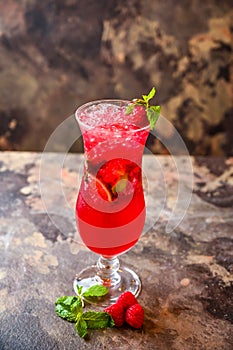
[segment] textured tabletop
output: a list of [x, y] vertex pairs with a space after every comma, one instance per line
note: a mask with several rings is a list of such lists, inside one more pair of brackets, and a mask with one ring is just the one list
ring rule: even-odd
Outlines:
[[[4, 152], [0, 156], [0, 349], [9, 350], [92, 349], [99, 350], [107, 349], [188, 350], [231, 350], [233, 346], [233, 273], [233, 159], [213, 158], [192, 158], [194, 186], [191, 202], [183, 220], [171, 233], [166, 231], [167, 221], [176, 201], [178, 178], [174, 162], [170, 156], [144, 156], [144, 178], [148, 211], [147, 226], [138, 243], [128, 252], [121, 256], [121, 261], [133, 268], [141, 277], [143, 288], [138, 300], [143, 305], [145, 312], [145, 322], [142, 330], [133, 330], [128, 327], [89, 331], [90, 338], [86, 341], [80, 339], [75, 330], [74, 325], [60, 319], [54, 311], [54, 302], [58, 296], [73, 295], [72, 283], [76, 272], [96, 261], [97, 256], [85, 248], [79, 238], [75, 226], [74, 207], [81, 171], [82, 155], [70, 154], [64, 158], [64, 154], [50, 154], [46, 175], [41, 177], [41, 186], [39, 180], [41, 153]], [[180, 177], [182, 191], [190, 193], [192, 185], [189, 175], [185, 172], [187, 159], [180, 157], [178, 161], [183, 172]], [[60, 173], [60, 184], [62, 191], [58, 191], [56, 181], [51, 181], [62, 158], [64, 163]], [[49, 208], [49, 217], [41, 199], [41, 188], [47, 182], [45, 201]]]

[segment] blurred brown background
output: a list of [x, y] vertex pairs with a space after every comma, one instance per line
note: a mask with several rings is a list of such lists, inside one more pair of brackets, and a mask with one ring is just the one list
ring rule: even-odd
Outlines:
[[[162, 104], [162, 114], [175, 124], [192, 155], [233, 155], [233, 101], [232, 88], [233, 76], [232, 47], [233, 17], [232, 0], [166, 0], [162, 1], [140, 0], [6, 0], [0, 0], [0, 150], [42, 150], [51, 132], [80, 105], [90, 100], [105, 98], [124, 98], [131, 99], [149, 91], [154, 84], [158, 90], [156, 104]], [[150, 142], [151, 150], [156, 153], [167, 153], [158, 142]]]

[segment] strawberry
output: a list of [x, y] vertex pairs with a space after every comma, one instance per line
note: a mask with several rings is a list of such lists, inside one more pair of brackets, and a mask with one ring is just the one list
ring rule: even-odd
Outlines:
[[119, 180], [123, 179], [127, 179], [128, 175], [128, 169], [129, 167], [131, 171], [132, 163], [132, 162], [128, 160], [120, 158], [116, 158], [108, 161], [104, 164], [102, 165], [97, 174], [97, 178], [98, 178], [104, 183], [110, 186], [110, 187], [114, 187]]
[[130, 291], [125, 291], [127, 292], [122, 293], [119, 298], [118, 297], [117, 304], [118, 304], [122, 305], [123, 309], [125, 310], [132, 306], [133, 305], [138, 303], [136, 298], [135, 297]]
[[137, 303], [133, 305], [126, 310], [125, 319], [126, 322], [131, 326], [136, 329], [141, 328], [144, 321], [144, 311], [141, 305]]
[[124, 321], [124, 310], [122, 305], [116, 303], [112, 305], [111, 305], [104, 309], [104, 311], [111, 315], [114, 321], [116, 327], [121, 327], [123, 325]]

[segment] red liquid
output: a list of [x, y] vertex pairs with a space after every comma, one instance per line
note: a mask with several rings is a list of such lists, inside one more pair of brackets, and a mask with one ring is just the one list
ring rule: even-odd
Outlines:
[[85, 154], [87, 160], [81, 185], [76, 205], [76, 218], [79, 232], [83, 241], [90, 250], [107, 257], [118, 255], [128, 250], [138, 241], [144, 225], [145, 219], [145, 203], [142, 185], [141, 162], [144, 145], [148, 134], [148, 129], [140, 129], [134, 125], [113, 124], [94, 128], [87, 131], [83, 131]]

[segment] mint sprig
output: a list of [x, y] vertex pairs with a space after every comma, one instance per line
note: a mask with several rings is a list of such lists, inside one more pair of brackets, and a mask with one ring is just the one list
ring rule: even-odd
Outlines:
[[83, 318], [83, 316], [82, 312], [78, 314], [76, 320], [75, 327], [77, 332], [80, 337], [85, 338], [87, 334], [87, 331], [88, 327], [86, 322]]
[[158, 119], [160, 114], [161, 108], [159, 105], [153, 105], [151, 106], [149, 102], [155, 95], [156, 94], [156, 90], [154, 86], [149, 93], [148, 95], [142, 95], [142, 99], [134, 99], [126, 108], [126, 113], [127, 115], [130, 114], [137, 105], [145, 107], [148, 120], [150, 124], [150, 129], [152, 130], [154, 127]]
[[102, 312], [88, 311], [83, 314], [83, 318], [85, 321], [88, 327], [88, 328], [93, 329], [101, 328], [112, 327], [114, 326], [114, 322], [112, 318], [107, 312]]
[[83, 287], [76, 285], [77, 296], [65, 296], [57, 298], [55, 305], [55, 310], [58, 316], [67, 321], [75, 323], [76, 330], [80, 337], [85, 338], [89, 329], [93, 329], [110, 327], [114, 327], [114, 322], [112, 318], [108, 313], [104, 312], [88, 311], [83, 314], [84, 301], [84, 297], [87, 298], [100, 297], [106, 295], [108, 291], [107, 288], [101, 285], [95, 285], [89, 288], [83, 292]]
[[59, 297], [56, 301], [55, 305], [56, 305], [55, 309], [57, 314], [62, 318], [70, 322], [76, 322], [76, 318], [78, 314], [82, 311], [82, 305], [78, 297], [74, 296], [62, 296], [64, 297]]
[[82, 307], [84, 307], [84, 301], [88, 301], [87, 300], [92, 298], [101, 297], [107, 294], [108, 293], [108, 289], [105, 286], [101, 285], [94, 285], [83, 291], [83, 287], [82, 286], [78, 286], [78, 284], [76, 284], [76, 290], [77, 296], [81, 303]]

